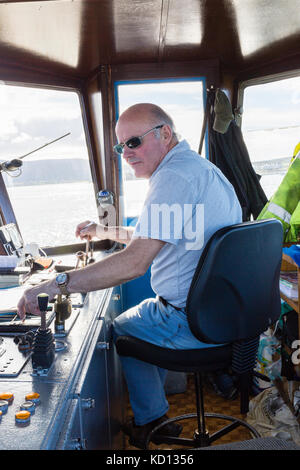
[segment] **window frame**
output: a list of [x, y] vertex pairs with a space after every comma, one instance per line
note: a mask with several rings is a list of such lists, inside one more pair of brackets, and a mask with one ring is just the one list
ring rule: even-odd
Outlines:
[[[34, 88], [44, 90], [51, 90], [68, 92], [77, 94], [80, 111], [87, 152], [89, 165], [91, 173], [91, 181], [94, 187], [94, 192], [95, 202], [97, 203], [96, 195], [98, 191], [98, 179], [95, 167], [95, 154], [90, 137], [90, 130], [89, 115], [86, 104], [85, 96], [78, 80], [72, 80], [68, 81], [69, 85], [67, 84], [66, 80], [52, 77], [50, 81], [54, 83], [49, 83], [49, 77], [45, 77], [42, 73], [37, 75], [41, 83], [37, 83], [37, 79], [32, 78], [33, 73], [12, 71], [16, 78], [11, 80], [10, 76], [6, 79], [7, 72], [5, 68], [0, 74], [0, 84], [5, 85], [23, 88]], [[8, 191], [1, 172], [0, 173], [0, 221], [2, 226], [11, 223], [15, 223], [22, 237], [22, 229], [20, 229]], [[61, 252], [71, 252], [73, 248], [79, 249], [83, 244], [72, 243], [68, 245], [56, 245], [48, 247], [51, 253], [56, 251], [57, 249]], [[28, 76], [28, 81], [23, 81], [24, 75]]]
[[[243, 110], [244, 96], [245, 89], [251, 86], [256, 86], [271, 83], [277, 82], [288, 79], [293, 78], [300, 77], [300, 68], [292, 70], [265, 75], [257, 77], [257, 76], [246, 80], [242, 80], [239, 84], [237, 88], [237, 96], [235, 112], [235, 119], [238, 126], [242, 129]], [[250, 159], [251, 163], [255, 163], [251, 159]]]

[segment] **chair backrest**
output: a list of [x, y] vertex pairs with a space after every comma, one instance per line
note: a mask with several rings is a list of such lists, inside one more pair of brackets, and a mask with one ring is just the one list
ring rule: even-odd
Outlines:
[[247, 222], [222, 228], [213, 235], [204, 249], [195, 272], [190, 288], [187, 300], [187, 314], [190, 327], [194, 335], [203, 342], [218, 344], [254, 338], [263, 332], [279, 318], [280, 306], [279, 279], [282, 253], [283, 233], [281, 222], [273, 219]]

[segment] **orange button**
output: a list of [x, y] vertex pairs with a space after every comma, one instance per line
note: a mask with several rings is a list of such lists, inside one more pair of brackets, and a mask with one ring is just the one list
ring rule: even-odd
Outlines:
[[8, 401], [9, 405], [10, 404], [13, 402], [14, 398], [14, 397], [13, 393], [7, 392], [4, 393], [0, 393], [0, 400], [4, 400]]
[[40, 394], [35, 392], [31, 392], [33, 393], [30, 393], [25, 396], [25, 400], [27, 401], [31, 401], [36, 404], [38, 404], [40, 401]]
[[30, 419], [31, 413], [29, 411], [23, 410], [15, 413], [15, 417], [17, 421], [22, 422], [24, 422]]

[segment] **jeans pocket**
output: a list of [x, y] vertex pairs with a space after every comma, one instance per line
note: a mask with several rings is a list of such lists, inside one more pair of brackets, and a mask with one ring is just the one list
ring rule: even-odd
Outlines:
[[168, 323], [167, 321], [166, 329], [167, 329], [163, 342], [163, 346], [168, 348], [175, 349], [177, 348], [176, 343], [178, 343], [178, 337], [181, 330], [181, 323], [179, 319], [175, 317], [171, 318], [171, 314]]

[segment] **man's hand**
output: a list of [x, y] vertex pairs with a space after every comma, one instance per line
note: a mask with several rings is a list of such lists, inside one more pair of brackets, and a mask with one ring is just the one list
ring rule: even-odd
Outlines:
[[76, 237], [80, 237], [82, 239], [87, 239], [91, 240], [92, 238], [96, 236], [96, 230], [97, 224], [92, 222], [88, 220], [85, 221], [77, 225], [76, 229], [75, 234]]
[[80, 237], [82, 239], [87, 239], [91, 240], [92, 238], [96, 237], [101, 240], [104, 240], [108, 238], [107, 227], [101, 224], [98, 224], [94, 222], [88, 221], [86, 221], [81, 223], [76, 227], [76, 231], [75, 233], [76, 237]]
[[37, 286], [27, 289], [26, 290], [21, 298], [18, 303], [17, 308], [17, 313], [21, 320], [24, 320], [26, 316], [26, 313], [30, 313], [34, 315], [40, 315], [40, 311], [38, 307], [38, 303], [37, 298], [38, 294], [43, 293], [47, 293], [49, 296], [49, 300], [53, 300], [55, 296], [58, 292], [58, 288], [56, 286], [53, 281], [46, 281]]

